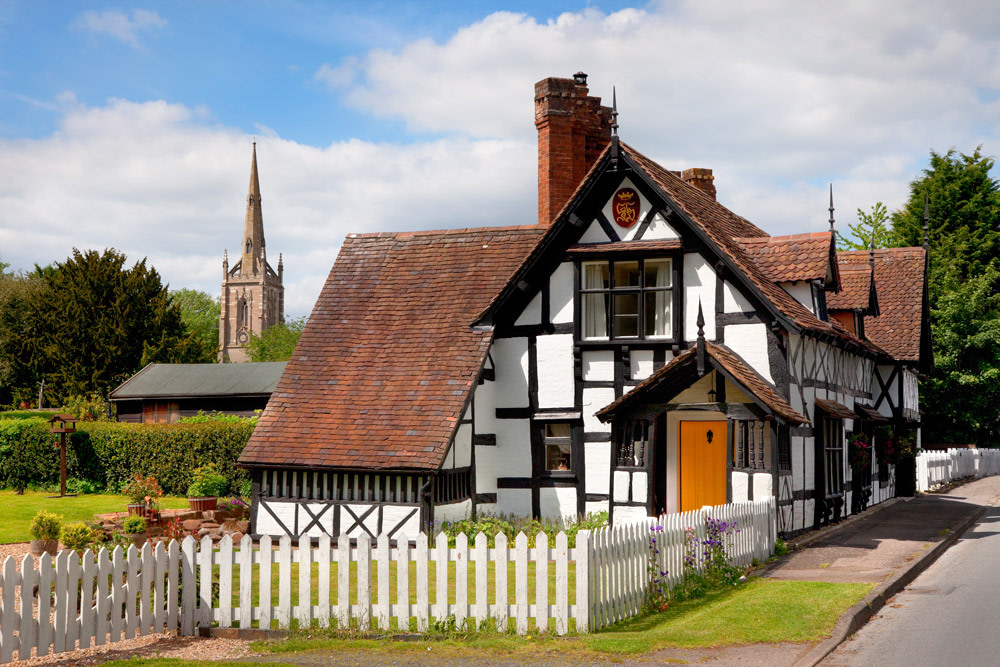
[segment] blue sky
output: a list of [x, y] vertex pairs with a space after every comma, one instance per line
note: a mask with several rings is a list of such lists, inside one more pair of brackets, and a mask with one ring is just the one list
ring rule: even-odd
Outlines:
[[932, 150], [997, 153], [1000, 123], [1000, 14], [985, 0], [946, 6], [912, 0], [805, 3], [788, 0], [736, 3], [725, 0], [652, 0], [648, 2], [141, 2], [6, 2], [0, 3], [0, 260], [22, 269], [65, 259], [73, 248], [117, 248], [136, 261], [146, 256], [171, 285], [218, 293], [223, 249], [236, 247], [242, 227], [251, 139], [257, 137], [268, 252], [285, 256], [288, 313], [308, 314], [346, 233], [533, 223], [536, 209], [536, 153], [531, 86], [542, 77], [589, 73], [591, 93], [608, 99], [617, 86], [622, 138], [669, 168], [712, 167], [721, 202], [775, 235], [825, 229], [828, 184], [833, 183], [840, 229], [878, 201], [899, 208]]

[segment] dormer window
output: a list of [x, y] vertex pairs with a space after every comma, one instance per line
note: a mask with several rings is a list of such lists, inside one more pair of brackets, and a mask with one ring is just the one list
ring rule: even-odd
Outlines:
[[673, 263], [671, 258], [656, 258], [583, 262], [581, 284], [582, 336], [584, 340], [633, 339], [671, 339], [673, 335], [673, 315], [674, 293]]

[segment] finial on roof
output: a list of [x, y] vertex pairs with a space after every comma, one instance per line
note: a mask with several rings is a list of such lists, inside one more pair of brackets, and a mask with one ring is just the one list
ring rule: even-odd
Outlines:
[[703, 376], [706, 370], [705, 365], [705, 346], [704, 327], [705, 321], [703, 313], [701, 298], [699, 299], [698, 312], [696, 323], [698, 328], [697, 332], [696, 351], [696, 357], [697, 373], [699, 377]]
[[929, 250], [929, 225], [930, 221], [929, 214], [929, 194], [925, 190], [925, 204], [924, 209], [923, 232], [923, 247], [925, 250]]
[[871, 270], [874, 275], [875, 263], [875, 243], [874, 232], [870, 241], [869, 254], [869, 262]]
[[619, 125], [617, 119], [618, 115], [617, 106], [616, 93], [616, 89], [613, 85], [613, 90], [612, 119], [611, 127], [612, 129], [613, 135], [617, 136], [618, 132]]
[[830, 183], [829, 190], [829, 207], [830, 219], [829, 217], [830, 231], [835, 233], [834, 227], [835, 223], [834, 214], [835, 207], [834, 209], [832, 183]]

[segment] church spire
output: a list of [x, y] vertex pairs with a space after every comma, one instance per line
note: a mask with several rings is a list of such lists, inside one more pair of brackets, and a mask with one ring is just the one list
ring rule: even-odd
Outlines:
[[246, 275], [263, 273], [265, 269], [265, 259], [264, 250], [265, 246], [262, 217], [261, 200], [256, 153], [256, 142], [253, 141], [252, 158], [245, 219], [244, 232], [242, 242], [242, 259], [241, 274]]

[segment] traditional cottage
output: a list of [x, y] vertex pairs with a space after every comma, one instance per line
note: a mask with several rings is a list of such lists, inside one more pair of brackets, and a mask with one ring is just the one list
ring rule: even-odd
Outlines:
[[670, 172], [618, 139], [616, 113], [588, 94], [585, 74], [569, 79], [548, 78], [535, 85], [535, 119], [539, 134], [539, 224], [532, 226], [350, 235], [345, 241], [302, 337], [239, 463], [254, 474], [252, 533], [276, 535], [410, 535], [432, 523], [464, 517], [473, 512], [562, 517], [607, 510], [615, 522], [730, 501], [778, 497], [780, 531], [793, 533], [835, 520], [891, 493], [891, 485], [865, 490], [846, 459], [847, 434], [883, 418], [904, 429], [919, 424], [916, 378], [928, 367], [925, 248], [876, 251], [874, 268], [852, 253], [836, 253], [833, 232], [773, 237], [717, 202], [711, 169]]

